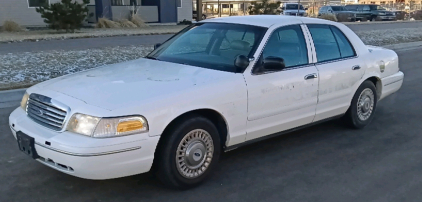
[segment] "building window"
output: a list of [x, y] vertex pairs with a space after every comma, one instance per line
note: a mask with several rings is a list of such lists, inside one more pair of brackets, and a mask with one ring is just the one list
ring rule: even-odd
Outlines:
[[49, 3], [48, 0], [28, 0], [28, 6], [31, 7], [39, 7], [47, 3]]
[[123, 0], [112, 0], [111, 5], [114, 6], [123, 6], [124, 4]]
[[130, 5], [132, 6], [136, 5], [134, 6], [138, 5], [137, 0], [130, 0]]
[[182, 7], [182, 0], [176, 0], [177, 7], [180, 7], [178, 8]]
[[138, 2], [138, 0], [111, 0], [111, 5], [114, 6], [134, 6], [139, 5]]

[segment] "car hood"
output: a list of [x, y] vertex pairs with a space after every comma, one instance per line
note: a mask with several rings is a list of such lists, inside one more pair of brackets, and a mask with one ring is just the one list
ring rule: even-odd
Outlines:
[[117, 108], [127, 106], [134, 103], [153, 101], [158, 97], [164, 97], [191, 88], [196, 88], [211, 82], [217, 82], [223, 79], [229, 79], [235, 75], [235, 73], [214, 70], [191, 66], [147, 59], [139, 59], [133, 61], [105, 66], [61, 77], [41, 83], [35, 86], [39, 91], [46, 90], [52, 90], [80, 100], [88, 104], [109, 110], [113, 110]]

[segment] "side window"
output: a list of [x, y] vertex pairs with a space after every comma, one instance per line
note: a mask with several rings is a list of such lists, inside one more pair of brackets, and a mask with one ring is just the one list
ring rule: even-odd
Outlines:
[[343, 58], [351, 57], [356, 56], [356, 54], [351, 44], [344, 34], [337, 28], [333, 26], [331, 26], [331, 28], [337, 41], [341, 56]]
[[317, 57], [317, 62], [321, 62], [351, 57], [356, 56], [356, 54], [351, 44], [343, 33], [337, 28], [333, 26], [325, 25], [318, 25], [315, 24], [311, 25], [307, 25], [310, 31], [313, 39]]
[[364, 7], [363, 5], [363, 11], [370, 11], [371, 10], [369, 6], [365, 5]]
[[326, 12], [327, 8], [328, 7], [321, 7], [320, 11], [318, 12], [322, 13]]
[[336, 39], [328, 25], [310, 24], [312, 25], [307, 25], [313, 39], [315, 48], [316, 49], [317, 61], [321, 62], [338, 59], [342, 57], [341, 56], [339, 49], [337, 45]]
[[283, 59], [286, 67], [291, 67], [308, 64], [308, 52], [306, 42], [300, 25], [292, 25], [280, 28], [274, 31], [268, 40], [268, 41], [258, 62], [259, 65], [262, 65], [262, 59], [269, 57], [277, 57]]

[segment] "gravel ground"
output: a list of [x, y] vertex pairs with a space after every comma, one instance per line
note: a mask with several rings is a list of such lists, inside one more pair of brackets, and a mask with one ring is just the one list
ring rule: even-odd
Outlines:
[[103, 65], [117, 63], [130, 60], [133, 60], [141, 57], [152, 51], [152, 47], [138, 46], [127, 46], [123, 47], [117, 47], [97, 49], [91, 49], [76, 51], [54, 51], [34, 53], [30, 53], [6, 54], [0, 55], [0, 84], [0, 90], [27, 87], [46, 80], [60, 76], [96, 67]]
[[[0, 54], [0, 90], [28, 87], [37, 83], [59, 76], [84, 70], [96, 67], [103, 65], [116, 63], [136, 59], [144, 56], [153, 49], [149, 46], [124, 46], [120, 47], [104, 48], [81, 50], [65, 51], [49, 51], [33, 53], [28, 53]], [[404, 29], [385, 30], [355, 31], [366, 44], [379, 46], [416, 41], [422, 41], [422, 28], [402, 28]]]
[[359, 31], [355, 31], [356, 34], [367, 44], [380, 46], [401, 43], [418, 41], [422, 41], [422, 27], [418, 27], [420, 28], [409, 28], [381, 30]]
[[152, 26], [145, 28], [135, 29], [137, 28], [115, 29], [81, 29], [75, 33], [71, 33], [59, 32], [50, 30], [46, 30], [28, 31], [12, 33], [8, 32], [0, 32], [0, 42], [10, 42], [33, 41], [45, 40], [62, 39], [83, 38], [102, 37], [117, 36], [140, 35], [163, 34], [170, 34], [177, 33], [187, 25], [163, 25], [161, 26]]

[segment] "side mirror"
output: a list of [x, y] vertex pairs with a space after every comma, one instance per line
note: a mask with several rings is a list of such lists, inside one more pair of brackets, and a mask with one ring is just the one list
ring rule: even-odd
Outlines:
[[267, 57], [266, 57], [263, 62], [264, 68], [268, 70], [281, 70], [285, 68], [285, 66], [284, 59], [282, 58], [271, 56]]
[[158, 43], [154, 45], [154, 51], [156, 49], [162, 45], [161, 43]]
[[234, 63], [235, 63], [235, 67], [237, 67], [238, 72], [242, 72], [248, 67], [249, 63], [249, 58], [243, 55], [238, 55], [235, 60]]

